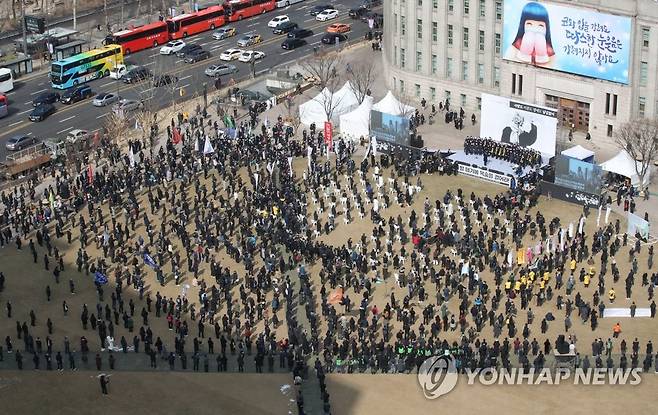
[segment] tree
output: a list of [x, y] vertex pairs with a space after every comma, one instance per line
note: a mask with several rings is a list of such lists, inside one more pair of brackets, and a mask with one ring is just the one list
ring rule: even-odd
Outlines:
[[370, 90], [375, 78], [375, 74], [374, 65], [372, 61], [368, 62], [361, 62], [356, 64], [350, 65], [346, 71], [346, 76], [351, 85], [360, 105], [365, 100], [366, 96], [370, 95]]
[[339, 77], [338, 70], [342, 63], [340, 56], [336, 54], [324, 53], [310, 58], [301, 62], [300, 66], [305, 71], [314, 79], [314, 83], [322, 90], [325, 88], [332, 90], [337, 85]]
[[124, 116], [111, 111], [106, 118], [105, 116], [104, 127], [107, 132], [107, 137], [109, 141], [115, 143], [120, 140], [125, 138], [129, 128], [127, 120]]
[[289, 122], [294, 129], [294, 131], [297, 131], [301, 122], [299, 114], [298, 106], [296, 102], [297, 94], [292, 93], [284, 98], [283, 103], [286, 110], [286, 121]]
[[415, 107], [413, 104], [413, 100], [407, 96], [402, 94], [397, 98], [398, 102], [398, 111], [400, 116], [410, 119], [414, 115], [415, 111]]
[[653, 119], [642, 118], [628, 122], [623, 125], [618, 131], [615, 137], [615, 142], [621, 149], [626, 150], [633, 159], [638, 161], [635, 165], [635, 170], [640, 182], [640, 187], [644, 186], [645, 177], [648, 173], [651, 164], [658, 154], [658, 121]]

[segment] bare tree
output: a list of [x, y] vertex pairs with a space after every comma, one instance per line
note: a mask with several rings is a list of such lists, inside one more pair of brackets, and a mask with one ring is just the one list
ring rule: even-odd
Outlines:
[[115, 113], [114, 111], [111, 111], [107, 117], [105, 117], [104, 126], [107, 133], [108, 140], [115, 143], [125, 138], [129, 130], [127, 119], [123, 115]]
[[312, 57], [300, 63], [301, 68], [310, 76], [314, 79], [314, 83], [322, 90], [325, 88], [332, 90], [338, 82], [338, 71], [343, 62], [339, 55], [330, 53], [325, 53], [320, 55]]
[[397, 98], [398, 102], [398, 109], [399, 115], [409, 119], [415, 112], [415, 107], [413, 104], [413, 100], [406, 95], [402, 94]]
[[301, 122], [299, 114], [298, 106], [296, 101], [298, 95], [292, 93], [284, 98], [283, 103], [286, 110], [286, 119], [291, 125], [295, 131], [297, 131]]
[[658, 154], [658, 121], [653, 119], [642, 118], [628, 122], [623, 125], [618, 131], [615, 137], [615, 142], [621, 149], [626, 150], [631, 157], [638, 162], [634, 164], [636, 172], [640, 181], [640, 189], [644, 186], [645, 178], [649, 171], [649, 167]]
[[365, 100], [366, 96], [370, 95], [370, 90], [373, 84], [376, 75], [373, 62], [369, 61], [370, 62], [362, 62], [352, 65], [350, 65], [346, 71], [346, 77], [352, 86], [354, 92], [360, 105]]

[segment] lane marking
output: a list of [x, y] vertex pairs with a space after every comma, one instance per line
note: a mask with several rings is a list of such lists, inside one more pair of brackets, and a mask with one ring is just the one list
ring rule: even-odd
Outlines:
[[100, 84], [100, 88], [104, 88], [113, 84], [115, 83], [113, 82], [108, 82], [108, 83], [101, 85]]
[[183, 85], [179, 88], [185, 88], [190, 86], [192, 84], [186, 84], [184, 85]]
[[73, 115], [73, 116], [60, 120], [59, 123], [62, 123], [72, 119], [76, 117], [78, 115]]
[[73, 127], [72, 125], [71, 127], [69, 127], [56, 133], [58, 135], [70, 130], [74, 128]]
[[33, 111], [33, 109], [28, 109], [28, 110], [18, 113], [20, 115]]
[[99, 119], [109, 115], [109, 111], [108, 113], [105, 113], [101, 115], [96, 117], [96, 119]]
[[17, 125], [22, 123], [23, 121], [21, 120], [10, 124], [8, 124], [9, 127]]
[[29, 102], [25, 102], [24, 105], [28, 105], [32, 106], [32, 102], [30, 100]]
[[179, 81], [181, 81], [192, 77], [192, 75], [190, 75], [183, 77], [179, 78]]
[[156, 62], [152, 61], [150, 61], [150, 62], [143, 64], [143, 66], [147, 66], [152, 65]]
[[35, 95], [39, 94], [39, 93], [47, 91], [47, 89], [43, 89], [30, 93], [30, 95], [33, 95], [31, 96]]

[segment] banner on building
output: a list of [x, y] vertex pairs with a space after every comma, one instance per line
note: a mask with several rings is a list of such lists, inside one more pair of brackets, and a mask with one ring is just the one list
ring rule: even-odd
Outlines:
[[602, 13], [589, 9], [523, 0], [504, 0], [503, 36], [503, 59], [574, 74], [626, 84], [629, 82], [629, 68], [631, 45], [631, 18]]
[[546, 156], [553, 157], [556, 152], [557, 112], [555, 109], [529, 104], [503, 97], [487, 94], [482, 94], [481, 101], [481, 112], [480, 137], [488, 138], [505, 143], [514, 144], [533, 149]]
[[510, 186], [513, 177], [504, 174], [480, 168], [459, 163], [458, 168], [459, 174], [462, 174], [478, 178], [495, 183], [502, 184], [508, 186]]

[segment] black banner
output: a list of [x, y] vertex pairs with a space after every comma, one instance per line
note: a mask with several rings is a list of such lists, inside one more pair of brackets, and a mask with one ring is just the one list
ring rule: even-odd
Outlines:
[[41, 17], [26, 15], [24, 19], [26, 30], [33, 33], [43, 34], [45, 31], [45, 18]]
[[560, 186], [550, 182], [542, 181], [540, 185], [542, 195], [549, 195], [553, 198], [581, 205], [598, 206], [600, 202], [600, 196], [595, 194], [585, 192]]

